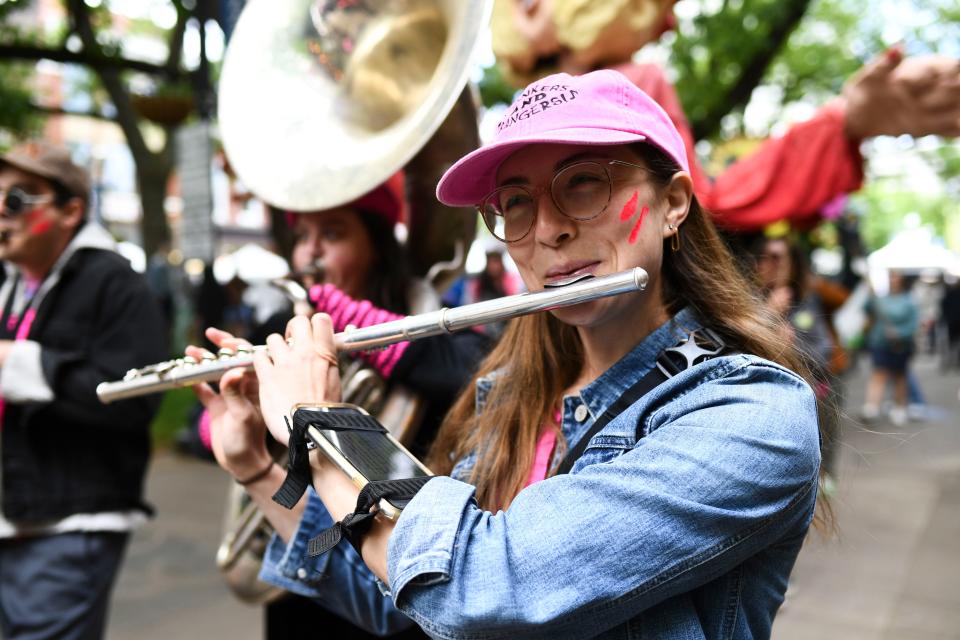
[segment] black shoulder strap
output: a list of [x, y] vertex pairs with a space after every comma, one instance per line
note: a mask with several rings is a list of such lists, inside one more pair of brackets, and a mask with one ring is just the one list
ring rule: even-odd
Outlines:
[[575, 463], [583, 454], [593, 436], [597, 434], [615, 417], [630, 407], [633, 403], [668, 379], [668, 378], [658, 367], [654, 367], [622, 394], [594, 423], [578, 442], [576, 446], [568, 452], [557, 471], [557, 475], [568, 473]]
[[[673, 347], [667, 348], [658, 356], [655, 366], [629, 388], [598, 418], [573, 449], [568, 452], [557, 471], [557, 475], [568, 473], [576, 462], [584, 453], [591, 439], [605, 427], [614, 418], [625, 411], [639, 399], [678, 373], [704, 361], [722, 355], [726, 349], [726, 343], [714, 332], [706, 328], [692, 331], [683, 338]], [[638, 425], [636, 440], [642, 439], [642, 434]]]

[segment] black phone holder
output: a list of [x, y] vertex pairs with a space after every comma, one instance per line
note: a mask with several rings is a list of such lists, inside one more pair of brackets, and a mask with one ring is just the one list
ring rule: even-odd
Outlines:
[[325, 553], [346, 539], [360, 555], [362, 538], [369, 530], [373, 523], [379, 502], [384, 498], [402, 510], [432, 476], [414, 478], [378, 481], [372, 481], [366, 484], [359, 494], [355, 510], [308, 542], [307, 557], [313, 557]]
[[[313, 408], [300, 407], [294, 411], [292, 423], [287, 419], [289, 437], [287, 474], [282, 485], [271, 499], [290, 510], [297, 504], [311, 482], [311, 475], [308, 457], [309, 445], [314, 444], [307, 436], [307, 427], [336, 431], [369, 431], [387, 434], [387, 429], [377, 420], [358, 407], [355, 412], [328, 412]], [[402, 509], [432, 476], [368, 482], [360, 492], [355, 511], [308, 542], [308, 556], [317, 556], [329, 550], [346, 538], [359, 553], [362, 536], [368, 531], [373, 522], [380, 500], [385, 499]]]
[[287, 474], [283, 483], [271, 499], [290, 510], [296, 505], [311, 482], [311, 476], [308, 457], [308, 451], [317, 446], [307, 437], [307, 429], [311, 426], [321, 429], [336, 431], [367, 431], [386, 433], [386, 428], [373, 417], [357, 407], [355, 412], [327, 412], [321, 410], [301, 407], [294, 410], [292, 423], [285, 417], [289, 433]]

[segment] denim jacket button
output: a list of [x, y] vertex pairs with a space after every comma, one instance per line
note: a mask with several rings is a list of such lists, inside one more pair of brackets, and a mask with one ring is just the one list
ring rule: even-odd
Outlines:
[[296, 572], [297, 578], [301, 580], [305, 580], [307, 576], [307, 572], [305, 568], [301, 567]]
[[588, 412], [587, 407], [583, 404], [581, 404], [576, 407], [574, 414], [575, 421], [582, 423], [588, 416]]

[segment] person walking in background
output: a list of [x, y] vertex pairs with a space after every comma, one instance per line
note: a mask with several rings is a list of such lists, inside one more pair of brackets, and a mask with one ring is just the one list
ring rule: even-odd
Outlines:
[[871, 296], [865, 304], [868, 323], [866, 344], [871, 354], [873, 369], [867, 385], [865, 403], [862, 409], [862, 418], [866, 421], [875, 420], [879, 415], [879, 409], [888, 381], [892, 381], [894, 386], [894, 406], [890, 413], [890, 419], [897, 427], [905, 424], [907, 417], [908, 387], [907, 374], [908, 366], [914, 350], [914, 335], [918, 327], [918, 310], [906, 287], [903, 275], [892, 270], [889, 274], [889, 293], [884, 296]]
[[143, 501], [143, 484], [150, 451], [149, 424], [159, 404], [159, 397], [146, 397], [102, 405], [94, 393], [98, 383], [121, 377], [127, 370], [167, 356], [163, 314], [143, 277], [133, 271], [126, 259], [114, 251], [114, 242], [105, 230], [87, 219], [90, 175], [72, 162], [67, 150], [38, 143], [24, 145], [0, 157], [0, 258], [5, 262], [0, 278], [0, 415], [2, 427], [2, 512], [0, 516], [0, 629], [5, 639], [93, 639], [104, 635], [110, 593], [132, 529], [146, 520], [152, 509]]
[[[832, 408], [839, 405], [838, 384], [834, 370], [835, 349], [839, 347], [833, 336], [822, 299], [814, 287], [808, 261], [798, 245], [786, 237], [760, 238], [753, 251], [756, 261], [756, 278], [769, 310], [786, 321], [781, 330], [784, 340], [805, 354], [811, 364], [816, 381], [814, 388], [818, 398]], [[828, 490], [833, 486], [833, 478], [836, 474], [835, 462], [839, 433], [835, 411], [827, 411], [821, 416], [824, 441], [822, 445], [822, 467], [829, 475], [823, 480]]]
[[947, 274], [944, 279], [945, 290], [940, 302], [940, 320], [944, 333], [944, 344], [941, 356], [941, 369], [945, 370], [960, 364], [960, 277], [953, 274]]

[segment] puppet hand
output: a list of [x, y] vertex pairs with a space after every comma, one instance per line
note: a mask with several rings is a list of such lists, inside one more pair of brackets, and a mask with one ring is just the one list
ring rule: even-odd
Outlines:
[[846, 134], [854, 140], [880, 135], [940, 135], [952, 137], [960, 135], [960, 60], [934, 55], [903, 59], [901, 50], [894, 48], [865, 66], [846, 83], [841, 94], [846, 114]]

